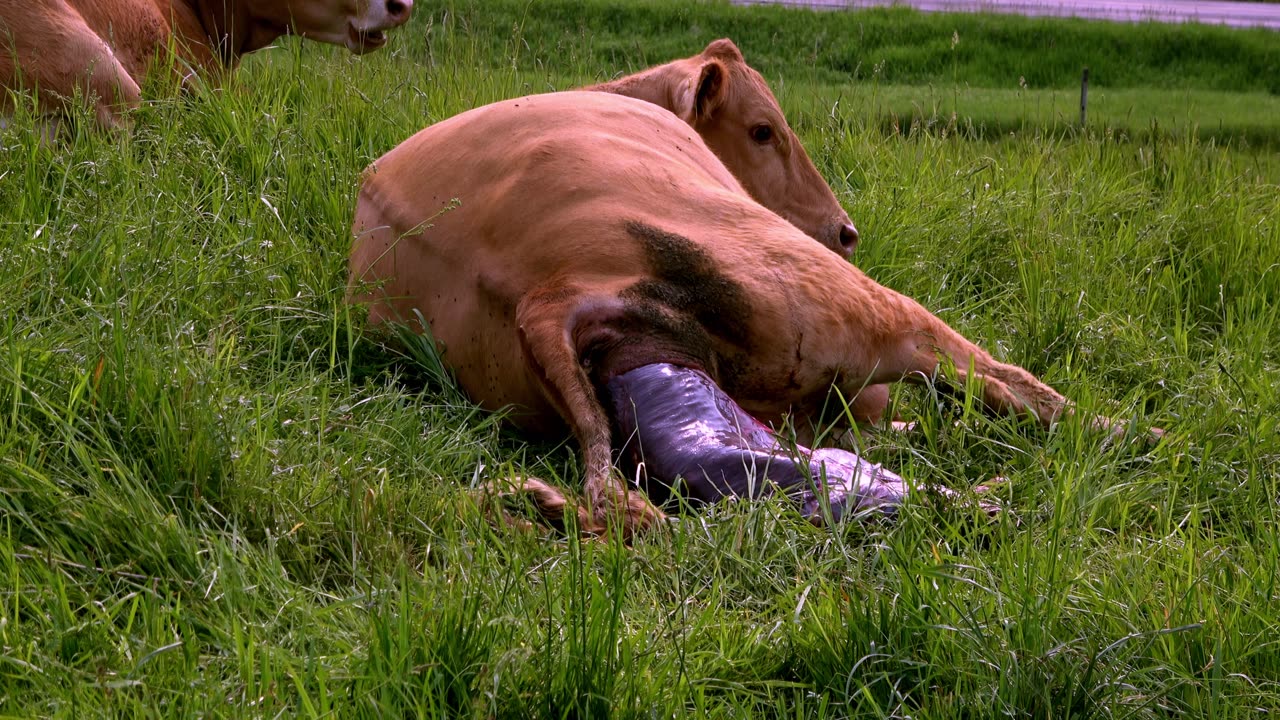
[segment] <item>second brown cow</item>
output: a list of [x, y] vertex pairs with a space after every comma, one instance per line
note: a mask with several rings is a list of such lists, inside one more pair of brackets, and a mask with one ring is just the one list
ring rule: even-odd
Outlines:
[[35, 91], [41, 111], [57, 115], [77, 92], [92, 100], [99, 125], [112, 128], [121, 124], [123, 110], [139, 105], [142, 85], [154, 61], [171, 52], [179, 73], [215, 73], [233, 67], [242, 55], [265, 47], [286, 33], [345, 47], [360, 54], [383, 46], [386, 31], [404, 24], [410, 17], [414, 0], [0, 0], [0, 115], [11, 109], [8, 90], [21, 87]]

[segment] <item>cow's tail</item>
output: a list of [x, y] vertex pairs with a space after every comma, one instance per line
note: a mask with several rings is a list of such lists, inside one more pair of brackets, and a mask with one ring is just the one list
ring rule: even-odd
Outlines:
[[534, 511], [541, 521], [562, 531], [566, 531], [566, 514], [576, 515], [577, 531], [584, 536], [600, 536], [605, 533], [606, 527], [597, 521], [584, 503], [575, 502], [560, 489], [539, 479], [531, 477], [515, 477], [488, 483], [481, 488], [486, 514], [495, 515], [505, 524], [521, 527], [530, 527], [530, 523], [521, 516], [511, 513], [512, 505], [522, 498], [532, 503]]
[[[652, 504], [643, 491], [622, 489], [622, 494], [609, 507], [597, 507], [593, 514], [591, 504], [573, 498], [557, 487], [536, 478], [528, 477], [516, 477], [490, 483], [481, 488], [484, 511], [493, 520], [495, 513], [504, 524], [522, 527], [531, 527], [533, 523], [511, 512], [514, 502], [522, 499], [532, 504], [534, 512], [542, 522], [564, 532], [575, 529], [580, 536], [603, 538], [615, 533], [628, 543], [640, 532], [651, 528], [658, 522], [667, 518], [664, 512]], [[576, 521], [576, 528], [570, 528], [567, 520], [571, 517]]]

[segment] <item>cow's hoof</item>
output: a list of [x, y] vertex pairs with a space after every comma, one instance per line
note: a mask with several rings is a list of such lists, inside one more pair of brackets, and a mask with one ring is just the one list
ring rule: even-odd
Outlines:
[[640, 532], [645, 531], [660, 524], [666, 517], [665, 513], [651, 503], [643, 492], [638, 490], [631, 490], [627, 495], [623, 525], [625, 536], [629, 538]]

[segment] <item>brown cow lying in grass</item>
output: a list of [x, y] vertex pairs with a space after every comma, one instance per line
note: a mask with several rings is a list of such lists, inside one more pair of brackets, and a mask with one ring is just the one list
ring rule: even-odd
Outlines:
[[[754, 200], [688, 125], [652, 104], [601, 93], [570, 92], [520, 98], [472, 110], [422, 130], [370, 166], [359, 195], [350, 263], [350, 297], [369, 304], [371, 323], [408, 322], [420, 311], [462, 388], [484, 408], [513, 408], [510, 418], [525, 429], [546, 434], [572, 430], [584, 455], [586, 504], [577, 511], [581, 530], [600, 533], [614, 517], [627, 534], [664, 516], [642, 493], [629, 490], [611, 462], [612, 447], [642, 451], [650, 489], [671, 488], [705, 502], [730, 494], [757, 495], [779, 489], [798, 497], [810, 514], [829, 503], [833, 512], [898, 502], [909, 489], [900, 478], [841, 450], [783, 452], [764, 424], [777, 426], [789, 412], [801, 420], [815, 418], [832, 386], [853, 397], [866, 384], [935, 377], [953, 367], [952, 385], [962, 392], [972, 378], [992, 412], [1028, 415], [1047, 425], [1067, 411], [1065, 398], [1023, 369], [996, 360], [909, 298], [882, 286]], [[530, 477], [521, 482], [549, 518], [565, 511], [566, 497], [556, 488]]]
[[140, 104], [140, 88], [153, 62], [172, 48], [183, 72], [214, 72], [233, 67], [241, 55], [263, 48], [287, 32], [346, 47], [360, 54], [383, 46], [386, 32], [408, 21], [414, 0], [0, 0], [0, 113], [11, 111], [9, 91], [21, 87], [35, 89], [41, 110], [56, 115], [77, 91], [93, 100], [97, 121], [106, 128], [120, 125], [122, 110]]
[[748, 64], [732, 40], [720, 39], [709, 44], [700, 55], [674, 61], [616, 80], [584, 88], [638, 98], [668, 109], [690, 125], [756, 201], [769, 208], [827, 247], [848, 257], [858, 242], [858, 231], [788, 124], [779, 104], [762, 76]]

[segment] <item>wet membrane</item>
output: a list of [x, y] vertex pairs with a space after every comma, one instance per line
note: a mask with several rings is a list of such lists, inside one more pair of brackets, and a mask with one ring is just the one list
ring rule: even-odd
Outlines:
[[667, 504], [679, 496], [695, 507], [732, 497], [757, 498], [781, 491], [800, 505], [801, 512], [816, 523], [874, 510], [890, 513], [905, 498], [911, 487], [899, 476], [848, 451], [833, 448], [813, 449], [782, 443], [775, 433], [736, 404], [703, 371], [662, 363], [643, 366], [612, 378], [606, 385], [619, 447], [618, 465], [632, 477], [638, 477], [654, 503]]

